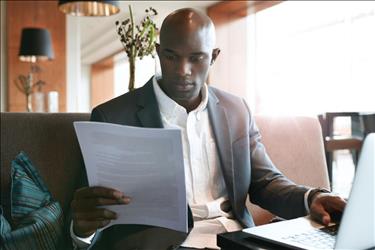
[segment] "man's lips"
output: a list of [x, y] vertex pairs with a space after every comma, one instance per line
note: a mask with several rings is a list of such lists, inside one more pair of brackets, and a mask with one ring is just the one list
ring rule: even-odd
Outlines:
[[194, 89], [194, 85], [193, 83], [189, 83], [183, 82], [185, 83], [177, 83], [174, 85], [177, 90], [182, 91], [188, 91], [192, 89], [193, 87]]

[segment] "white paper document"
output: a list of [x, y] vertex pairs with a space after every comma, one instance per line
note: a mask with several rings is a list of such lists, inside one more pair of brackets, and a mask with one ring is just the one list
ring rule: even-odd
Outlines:
[[187, 206], [185, 186], [185, 180], [181, 134], [180, 130], [176, 129], [142, 128], [99, 122], [73, 122], [83, 156], [90, 186], [103, 186], [117, 189], [132, 199], [128, 205], [117, 205], [105, 206], [118, 214], [118, 218], [106, 227], [116, 224], [142, 224], [163, 227], [187, 233]]

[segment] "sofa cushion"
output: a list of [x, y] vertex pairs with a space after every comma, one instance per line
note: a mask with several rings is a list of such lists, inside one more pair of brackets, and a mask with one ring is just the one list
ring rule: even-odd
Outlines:
[[23, 217], [40, 208], [45, 206], [52, 201], [51, 195], [42, 179], [37, 171], [28, 157], [25, 152], [20, 152], [17, 156], [15, 160], [12, 161], [11, 174], [11, 213], [12, 219], [16, 222], [23, 219]]
[[4, 216], [2, 207], [0, 205], [0, 237], [5, 234], [11, 231], [11, 227], [9, 223]]
[[54, 201], [51, 195], [36, 169], [32, 164], [25, 152], [21, 152], [12, 163], [11, 172], [12, 172], [11, 201], [11, 205], [12, 223], [15, 230], [10, 230], [9, 224], [4, 217], [1, 218], [7, 226], [1, 236], [5, 249], [59, 249], [63, 240], [63, 215], [61, 207], [58, 202]]

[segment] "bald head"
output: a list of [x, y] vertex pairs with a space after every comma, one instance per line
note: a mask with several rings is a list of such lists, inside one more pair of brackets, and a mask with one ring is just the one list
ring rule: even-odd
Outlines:
[[197, 10], [190, 8], [183, 8], [175, 11], [168, 15], [164, 20], [161, 27], [160, 34], [160, 42], [162, 45], [164, 40], [170, 39], [177, 36], [186, 38], [190, 38], [192, 34], [196, 33], [200, 33], [205, 39], [205, 43], [212, 48], [215, 46], [215, 29], [212, 20], [205, 14]]
[[214, 25], [208, 16], [194, 9], [181, 9], [172, 13], [166, 17], [162, 25], [160, 33], [160, 44], [155, 45], [159, 57], [162, 74], [162, 78], [158, 82], [164, 93], [180, 105], [184, 107], [188, 112], [194, 109], [199, 105], [201, 98], [201, 91], [207, 79], [210, 66], [214, 63], [220, 51], [218, 48], [214, 48], [215, 44], [215, 36]]

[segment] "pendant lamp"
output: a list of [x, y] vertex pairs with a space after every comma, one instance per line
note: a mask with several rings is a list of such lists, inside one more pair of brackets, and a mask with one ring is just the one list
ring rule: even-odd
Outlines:
[[100, 0], [91, 0], [87, 1], [79, 0], [81, 1], [73, 0], [59, 0], [58, 4], [60, 10], [66, 14], [69, 14], [75, 16], [109, 16], [115, 14], [117, 14], [120, 10], [118, 1]]

